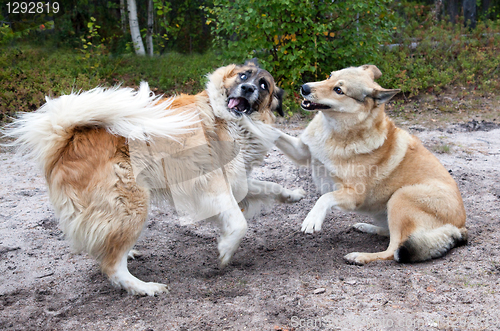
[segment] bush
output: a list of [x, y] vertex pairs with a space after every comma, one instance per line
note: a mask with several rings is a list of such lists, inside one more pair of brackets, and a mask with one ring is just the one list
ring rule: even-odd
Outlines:
[[406, 3], [402, 14], [407, 21], [394, 40], [399, 45], [392, 48], [385, 48], [382, 55], [383, 61], [376, 63], [384, 74], [378, 81], [383, 87], [400, 88], [410, 96], [416, 95], [422, 92], [431, 92], [438, 93], [450, 86], [460, 86], [487, 92], [497, 90], [500, 86], [500, 30], [500, 22], [490, 21], [479, 21], [474, 31], [464, 27], [463, 21], [454, 25], [445, 21], [435, 22], [429, 7], [412, 3]]
[[397, 19], [390, 7], [391, 0], [345, 1], [322, 1], [318, 0], [308, 1], [280, 0], [214, 0], [214, 8], [208, 9], [211, 19], [216, 46], [223, 50], [221, 55], [239, 62], [246, 58], [257, 57], [263, 66], [271, 72], [278, 82], [286, 88], [294, 89], [305, 81], [325, 79], [332, 70], [352, 65], [379, 62], [380, 45], [390, 41]]
[[170, 53], [160, 57], [138, 57], [131, 55], [119, 57], [112, 57], [100, 55], [93, 58], [93, 66], [89, 66], [88, 59], [75, 52], [61, 49], [48, 49], [23, 46], [14, 48], [4, 47], [0, 53], [0, 84], [0, 121], [4, 121], [10, 116], [14, 116], [16, 112], [21, 111], [27, 112], [36, 110], [45, 102], [44, 98], [47, 94], [54, 97], [69, 93], [73, 90], [87, 90], [100, 85], [109, 86], [119, 84], [126, 86], [137, 87], [142, 80], [149, 82], [151, 89], [158, 93], [169, 95], [184, 93], [196, 93], [203, 90], [205, 81], [202, 77], [223, 64], [211, 53], [187, 56], [176, 53]]

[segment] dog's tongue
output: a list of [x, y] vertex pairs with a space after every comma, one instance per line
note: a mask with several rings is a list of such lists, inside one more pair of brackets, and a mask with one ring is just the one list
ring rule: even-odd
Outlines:
[[235, 98], [237, 99], [230, 99], [228, 104], [228, 108], [230, 109], [234, 108], [238, 106], [240, 102], [239, 98]]

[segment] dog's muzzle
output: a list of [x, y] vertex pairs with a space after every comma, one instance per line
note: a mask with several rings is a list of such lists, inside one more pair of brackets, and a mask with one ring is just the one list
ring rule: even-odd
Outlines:
[[307, 84], [305, 84], [301, 86], [301, 91], [300, 89], [301, 95], [306, 99], [302, 101], [301, 106], [304, 110], [308, 111], [325, 109], [329, 109], [331, 107], [326, 105], [315, 103], [307, 99], [307, 98], [311, 93], [311, 87]]
[[301, 92], [302, 96], [306, 96], [310, 94], [311, 92], [311, 87], [310, 89], [309, 85], [305, 84], [301, 86]]
[[228, 108], [239, 116], [243, 114], [249, 115], [254, 111], [253, 106], [258, 98], [258, 90], [256, 85], [246, 83], [240, 85], [236, 90], [236, 91], [231, 94], [228, 99]]

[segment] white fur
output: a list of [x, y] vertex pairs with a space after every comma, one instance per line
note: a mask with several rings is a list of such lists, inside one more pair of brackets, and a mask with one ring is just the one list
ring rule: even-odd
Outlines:
[[142, 82], [138, 91], [128, 88], [122, 88], [118, 86], [111, 88], [98, 87], [86, 92], [73, 93], [54, 99], [46, 98], [46, 103], [36, 112], [20, 114], [19, 118], [2, 130], [3, 134], [16, 139], [11, 145], [17, 146], [19, 152], [27, 153], [45, 168], [47, 160], [65, 144], [71, 129], [77, 126], [89, 126], [96, 125], [106, 128], [110, 133], [131, 139], [148, 140], [154, 137], [166, 137], [173, 138], [177, 134], [185, 133], [189, 126], [198, 121], [192, 114], [169, 115], [169, 109], [172, 99], [160, 101], [161, 97], [153, 94], [146, 82]]
[[127, 267], [127, 260], [128, 254], [125, 254], [122, 258], [119, 264], [115, 273], [109, 277], [112, 284], [117, 287], [125, 288], [129, 294], [136, 295], [146, 295], [153, 296], [159, 293], [168, 292], [168, 286], [164, 284], [151, 282], [145, 282], [140, 280], [131, 274], [130, 273]]
[[372, 224], [364, 223], [357, 223], [352, 226], [355, 230], [365, 233], [376, 234], [382, 236], [389, 236], [389, 229], [386, 227], [377, 226]]
[[[186, 106], [186, 112], [178, 114], [179, 109], [171, 109], [172, 100], [162, 101], [152, 94], [145, 82], [137, 92], [127, 88], [97, 88], [87, 92], [74, 93], [55, 99], [47, 99], [47, 103], [36, 112], [24, 114], [5, 130], [4, 134], [17, 139], [11, 144], [37, 160], [46, 171], [50, 196], [64, 233], [76, 250], [87, 252], [101, 262], [101, 267], [114, 285], [124, 288], [131, 294], [152, 295], [167, 291], [167, 286], [159, 283], [146, 283], [131, 275], [127, 267], [127, 256], [132, 258], [138, 254], [131, 249], [141, 231], [147, 216], [150, 196], [172, 202], [181, 209], [194, 211], [194, 217], [205, 218], [209, 217], [221, 226], [222, 233], [218, 246], [222, 266], [226, 265], [238, 247], [247, 229], [247, 222], [240, 206], [246, 206], [245, 214], [256, 213], [260, 206], [270, 201], [293, 202], [300, 200], [306, 193], [302, 190], [289, 191], [277, 184], [250, 180], [248, 176], [254, 166], [260, 163], [280, 134], [269, 125], [262, 123], [258, 113], [253, 116], [235, 116], [227, 108], [227, 99], [224, 81], [228, 68], [222, 68], [210, 75], [206, 90], [210, 102], [203, 96], [196, 97], [196, 102]], [[74, 128], [84, 126], [100, 127], [115, 135], [128, 138], [128, 153], [123, 152], [93, 175], [93, 190], [83, 190], [65, 183], [63, 172], [53, 171], [52, 164], [61, 157], [60, 153], [74, 134]], [[218, 164], [217, 143], [233, 143], [239, 147], [239, 153], [225, 165]], [[228, 142], [207, 137], [216, 124], [216, 117], [226, 120]], [[185, 153], [177, 160], [173, 156], [166, 162], [164, 157], [180, 151]], [[120, 237], [110, 244], [109, 238]], [[217, 167], [204, 166], [213, 162]]]

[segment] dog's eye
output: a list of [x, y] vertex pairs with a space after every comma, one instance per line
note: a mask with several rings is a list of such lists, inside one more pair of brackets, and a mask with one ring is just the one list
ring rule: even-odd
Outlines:
[[248, 77], [247, 76], [245, 73], [241, 73], [243, 74], [240, 74], [240, 79], [243, 80], [247, 80]]
[[333, 89], [336, 93], [340, 95], [344, 94], [341, 88], [339, 87], [334, 87], [334, 89]]
[[263, 90], [267, 90], [267, 85], [265, 81], [261, 81], [260, 84], [261, 89]]

